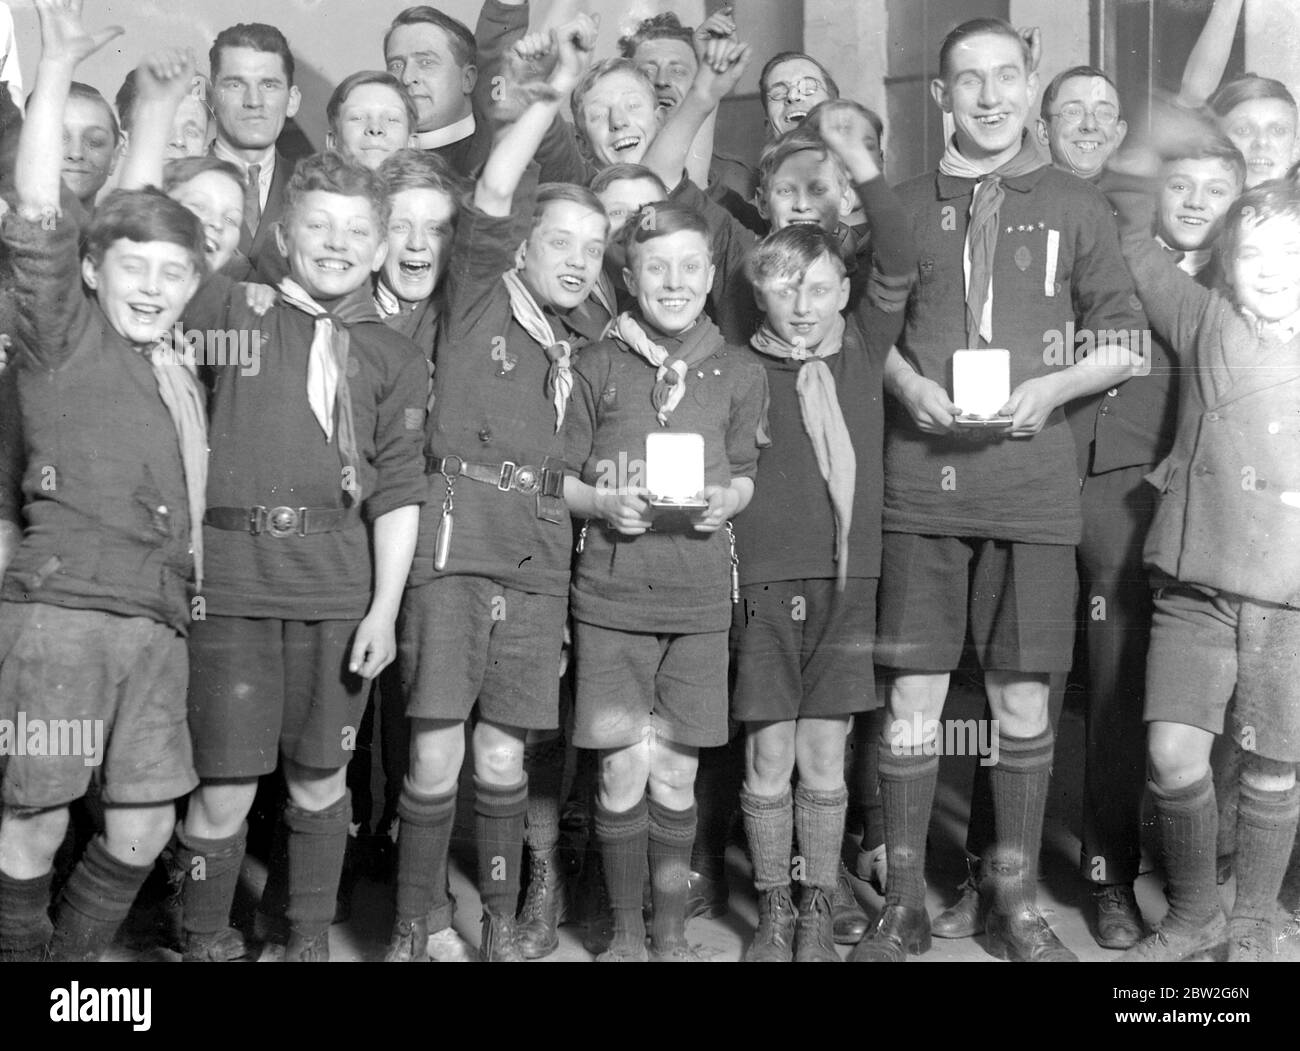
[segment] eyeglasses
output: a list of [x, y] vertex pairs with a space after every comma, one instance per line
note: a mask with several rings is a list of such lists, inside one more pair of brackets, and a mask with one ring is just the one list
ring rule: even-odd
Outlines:
[[1099, 103], [1091, 112], [1080, 102], [1071, 102], [1064, 105], [1052, 115], [1061, 117], [1068, 124], [1081, 124], [1085, 116], [1090, 115], [1096, 124], [1101, 127], [1110, 127], [1116, 124], [1121, 116], [1118, 107], [1108, 103]]
[[776, 103], [785, 102], [791, 94], [796, 92], [802, 97], [807, 97], [826, 90], [826, 86], [820, 79], [813, 77], [803, 77], [791, 83], [778, 83], [771, 86], [766, 93], [766, 98], [770, 101]]

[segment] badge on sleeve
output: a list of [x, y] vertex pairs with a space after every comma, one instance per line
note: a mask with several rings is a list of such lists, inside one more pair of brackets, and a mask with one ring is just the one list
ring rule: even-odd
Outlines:
[[1023, 244], [1017, 248], [1014, 257], [1014, 261], [1017, 267], [1023, 272], [1028, 270], [1032, 262], [1032, 252], [1028, 246]]

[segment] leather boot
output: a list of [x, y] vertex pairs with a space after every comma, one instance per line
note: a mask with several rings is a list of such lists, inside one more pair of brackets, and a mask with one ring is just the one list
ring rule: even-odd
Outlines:
[[931, 928], [928, 914], [924, 907], [918, 908], [887, 904], [874, 925], [853, 950], [849, 957], [849, 962], [904, 962], [909, 954], [919, 956], [931, 948]]
[[427, 946], [428, 940], [427, 919], [421, 918], [411, 921], [399, 921], [395, 922], [390, 943], [384, 958], [385, 963], [410, 962], [426, 962], [428, 958]]
[[516, 937], [520, 954], [527, 959], [540, 959], [552, 953], [558, 946], [558, 927], [566, 916], [566, 885], [557, 848], [545, 852], [529, 851], [529, 881], [524, 902], [516, 921]]
[[795, 963], [840, 962], [833, 935], [833, 912], [831, 902], [825, 890], [819, 887], [805, 886], [802, 893], [795, 935]]
[[284, 961], [309, 963], [330, 962], [329, 934], [328, 928], [310, 939], [291, 931], [285, 952]]
[[249, 955], [249, 949], [241, 932], [234, 928], [228, 927], [222, 930], [208, 934], [199, 934], [192, 932], [184, 932], [181, 941], [182, 962], [231, 962], [240, 960]]
[[931, 929], [934, 936], [947, 939], [963, 938], [975, 936], [984, 930], [984, 921], [980, 890], [980, 859], [967, 859], [968, 875], [958, 889], [958, 899], [934, 919]]
[[688, 873], [687, 889], [686, 916], [687, 920], [701, 917], [715, 919], [726, 915], [728, 910], [729, 890], [724, 870], [715, 874], [693, 870]]
[[513, 917], [484, 910], [482, 918], [482, 930], [479, 951], [480, 962], [520, 962], [524, 959], [519, 950], [515, 922]]
[[743, 962], [790, 962], [793, 957], [797, 915], [788, 887], [779, 887], [762, 892], [759, 903], [759, 916], [758, 927], [753, 941], [744, 954]]
[[847, 867], [841, 861], [839, 875], [832, 901], [833, 928], [834, 942], [839, 945], [855, 945], [860, 941], [869, 926], [869, 921], [867, 915], [857, 900]]

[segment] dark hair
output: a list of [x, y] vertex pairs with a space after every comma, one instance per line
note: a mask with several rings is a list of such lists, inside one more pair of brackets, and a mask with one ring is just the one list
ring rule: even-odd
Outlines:
[[1286, 86], [1279, 81], [1251, 74], [1247, 74], [1221, 85], [1208, 101], [1209, 106], [1218, 117], [1223, 118], [1228, 116], [1232, 110], [1243, 103], [1259, 99], [1274, 99], [1284, 102], [1293, 110], [1297, 109], [1296, 100]]
[[82, 236], [82, 256], [89, 259], [97, 266], [101, 264], [108, 248], [121, 239], [139, 243], [164, 242], [178, 245], [187, 251], [201, 276], [207, 271], [204, 249], [204, 237], [200, 222], [194, 214], [158, 189], [151, 187], [137, 190], [114, 190], [97, 205], [94, 215]]
[[378, 84], [391, 89], [399, 98], [407, 115], [410, 129], [414, 130], [419, 122], [416, 106], [405, 87], [394, 75], [386, 71], [359, 71], [348, 76], [336, 86], [326, 105], [327, 126], [334, 134], [338, 134], [337, 123], [340, 113], [351, 93], [358, 87], [369, 84]]
[[356, 163], [337, 150], [328, 149], [301, 159], [297, 164], [285, 190], [285, 220], [289, 219], [307, 193], [321, 191], [348, 197], [362, 197], [368, 200], [380, 228], [386, 228], [390, 212], [386, 185], [378, 174]]
[[1047, 86], [1043, 93], [1040, 109], [1040, 115], [1044, 121], [1048, 121], [1052, 115], [1050, 111], [1063, 84], [1066, 80], [1078, 77], [1099, 78], [1105, 81], [1115, 91], [1118, 100], [1118, 88], [1114, 80], [1107, 74], [1099, 68], [1088, 65], [1079, 65], [1070, 68], [1056, 75]]
[[1178, 150], [1162, 159], [1162, 167], [1179, 160], [1192, 159], [1197, 160], [1218, 159], [1232, 168], [1239, 181], [1244, 184], [1247, 173], [1245, 159], [1239, 149], [1226, 137], [1216, 131], [1207, 130], [1206, 134], [1198, 136]]
[[103, 95], [96, 88], [81, 82], [73, 81], [70, 86], [67, 98], [80, 98], [89, 100], [97, 103], [103, 107], [108, 116], [108, 120], [116, 143], [122, 141], [122, 131], [116, 114]]
[[212, 80], [216, 82], [220, 65], [220, 53], [223, 48], [247, 48], [260, 52], [276, 54], [281, 58], [288, 85], [292, 86], [294, 82], [295, 66], [294, 58], [284, 35], [277, 27], [262, 23], [241, 23], [222, 30], [216, 38], [209, 51], [209, 67]]
[[590, 190], [597, 195], [609, 187], [612, 183], [625, 180], [646, 180], [654, 182], [659, 188], [665, 200], [668, 196], [668, 191], [661, 177], [648, 167], [639, 164], [621, 163], [602, 168], [589, 183]]
[[207, 172], [215, 172], [227, 176], [243, 191], [245, 180], [237, 167], [230, 162], [211, 155], [177, 158], [166, 163], [163, 170], [162, 187], [163, 191], [169, 194], [177, 187]]
[[432, 189], [447, 194], [452, 201], [456, 213], [470, 190], [469, 182], [453, 170], [442, 157], [435, 153], [412, 149], [403, 149], [395, 152], [384, 160], [378, 171], [386, 186], [389, 199], [403, 191], [411, 189]]
[[959, 44], [975, 36], [988, 34], [1005, 37], [1015, 41], [1019, 46], [1026, 72], [1030, 71], [1031, 55], [1029, 45], [1008, 21], [998, 18], [975, 18], [962, 23], [949, 32], [942, 42], [940, 49], [940, 75], [946, 79], [949, 72], [949, 61], [952, 52]]
[[535, 205], [530, 226], [530, 232], [539, 225], [548, 206], [553, 203], [567, 201], [584, 207], [609, 220], [600, 201], [590, 189], [573, 183], [550, 182], [540, 184], [535, 199]]
[[822, 228], [808, 224], [796, 224], [770, 234], [751, 248], [745, 260], [745, 273], [751, 284], [757, 288], [775, 279], [789, 279], [800, 283], [809, 269], [823, 256], [828, 257], [841, 278], [847, 275], [838, 240]]
[[599, 79], [617, 72], [625, 72], [643, 84], [653, 104], [657, 103], [657, 94], [653, 83], [647, 75], [628, 58], [616, 57], [593, 62], [582, 75], [572, 91], [570, 101], [575, 130], [581, 145], [588, 146], [582, 113], [582, 106], [585, 96]]
[[[766, 144], [760, 154], [757, 173], [758, 179], [758, 197], [766, 198], [771, 179], [785, 162], [793, 155], [807, 151], [814, 151], [823, 159], [834, 156], [813, 128], [807, 126], [805, 122]], [[847, 182], [847, 176], [837, 158], [835, 167], [843, 180]]]
[[816, 66], [821, 73], [826, 85], [827, 91], [831, 99], [839, 99], [840, 89], [827, 68], [817, 59], [803, 52], [793, 51], [785, 51], [777, 54], [767, 61], [760, 72], [758, 84], [759, 101], [765, 108], [767, 102], [768, 78], [775, 67], [784, 62], [794, 60], [804, 60]]
[[1222, 258], [1229, 264], [1234, 260], [1240, 241], [1243, 228], [1247, 222], [1257, 224], [1276, 218], [1289, 218], [1300, 226], [1300, 188], [1283, 178], [1267, 182], [1245, 192], [1233, 202], [1226, 213], [1218, 245]]
[[631, 59], [640, 43], [658, 39], [670, 39], [685, 43], [694, 55], [694, 43], [693, 32], [690, 28], [683, 26], [675, 12], [668, 11], [643, 19], [631, 32], [618, 40], [619, 53], [624, 57]]
[[711, 260], [712, 257], [712, 242], [707, 221], [700, 213], [690, 207], [672, 202], [658, 202], [644, 207], [628, 219], [620, 235], [626, 258], [630, 265], [635, 247], [655, 239], [686, 231], [699, 233], [704, 239]]
[[407, 25], [430, 24], [443, 31], [448, 38], [452, 55], [458, 66], [464, 67], [478, 63], [477, 47], [474, 35], [465, 24], [431, 6], [421, 5], [405, 9], [395, 17], [385, 34], [383, 42], [384, 53], [387, 58], [389, 41], [396, 28]]

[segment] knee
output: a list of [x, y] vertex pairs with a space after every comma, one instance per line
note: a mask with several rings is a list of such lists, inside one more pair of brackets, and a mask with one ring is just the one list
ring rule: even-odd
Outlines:
[[191, 795], [185, 827], [202, 838], [224, 838], [235, 833], [242, 824], [250, 809], [256, 792], [256, 780], [224, 783], [204, 783]]
[[112, 808], [105, 812], [105, 842], [109, 851], [120, 860], [133, 865], [149, 864], [160, 854], [175, 830], [175, 810], [173, 806], [138, 808]]
[[795, 766], [795, 749], [793, 736], [777, 738], [772, 735], [752, 735], [747, 751], [746, 787], [757, 794], [766, 796], [779, 794], [788, 786]]
[[346, 768], [332, 769], [321, 769], [302, 767], [295, 764], [286, 767], [286, 782], [290, 799], [300, 809], [313, 812], [323, 811], [338, 802], [346, 792]]
[[845, 750], [842, 735], [838, 741], [824, 740], [802, 743], [799, 752], [798, 768], [801, 782], [817, 790], [824, 791], [833, 790], [844, 783], [844, 768]]
[[0, 865], [6, 871], [15, 874], [16, 870], [34, 867], [39, 874], [48, 870], [66, 835], [69, 822], [69, 812], [66, 806], [48, 809], [6, 808], [0, 821], [0, 863], [15, 860], [20, 856], [25, 862], [16, 863], [11, 867], [7, 864]]
[[651, 750], [649, 777], [649, 790], [652, 797], [676, 809], [683, 809], [690, 806], [694, 798], [694, 784], [698, 764], [695, 755], [685, 755], [668, 747], [658, 747]]
[[476, 775], [488, 782], [499, 785], [515, 785], [522, 779], [524, 770], [523, 762], [524, 750], [523, 745], [501, 740], [483, 741], [476, 737], [474, 745], [474, 763]]
[[410, 760], [409, 775], [419, 791], [431, 794], [440, 794], [451, 789], [457, 782], [464, 755], [463, 730], [457, 728], [459, 732], [450, 732], [413, 726], [410, 741]]
[[1048, 724], [1049, 683], [1045, 677], [1026, 677], [1004, 678], [993, 673], [986, 673], [986, 690], [993, 713], [1003, 724], [1002, 731], [1016, 737], [1034, 737], [1046, 731]]
[[1186, 743], [1177, 737], [1152, 730], [1149, 734], [1148, 745], [1148, 757], [1150, 776], [1160, 788], [1176, 788], [1194, 783], [1209, 775], [1208, 757], [1186, 747]]
[[1288, 792], [1296, 785], [1296, 768], [1294, 764], [1278, 761], [1253, 753], [1246, 753], [1241, 773], [1241, 781], [1256, 790], [1263, 792]]

